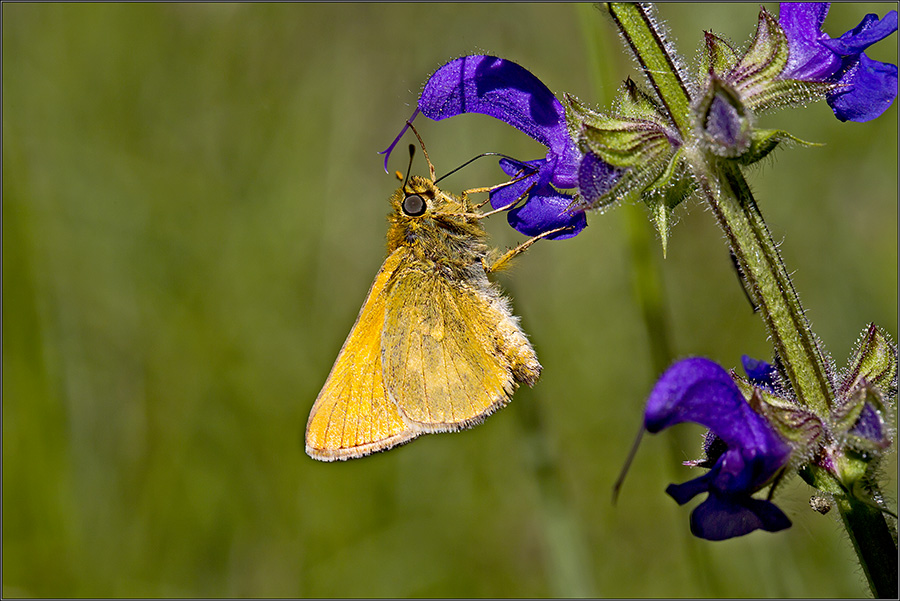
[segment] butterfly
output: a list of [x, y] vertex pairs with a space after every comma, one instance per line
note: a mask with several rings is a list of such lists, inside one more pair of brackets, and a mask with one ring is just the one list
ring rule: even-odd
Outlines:
[[538, 239], [557, 230], [537, 236], [502, 254], [488, 247], [482, 219], [495, 211], [480, 214], [468, 199], [468, 194], [488, 189], [469, 190], [457, 196], [438, 189], [430, 162], [431, 179], [413, 175], [389, 198], [393, 211], [389, 218], [388, 254], [370, 289], [357, 318], [311, 410], [306, 429], [306, 452], [315, 459], [326, 461], [353, 459], [395, 447], [426, 433], [455, 431], [477, 425], [493, 412], [507, 404], [519, 384], [535, 385], [542, 368], [507, 299], [487, 276], [507, 266], [510, 260]]

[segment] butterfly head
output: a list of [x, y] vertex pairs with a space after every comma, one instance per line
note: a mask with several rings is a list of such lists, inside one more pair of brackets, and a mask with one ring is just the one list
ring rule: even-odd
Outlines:
[[390, 250], [403, 246], [424, 246], [425, 248], [439, 251], [449, 244], [458, 244], [464, 241], [481, 241], [485, 234], [478, 214], [473, 209], [465, 196], [460, 197], [444, 192], [428, 179], [420, 176], [411, 176], [406, 183], [393, 194], [390, 200], [393, 210], [390, 218], [391, 226], [388, 236]]

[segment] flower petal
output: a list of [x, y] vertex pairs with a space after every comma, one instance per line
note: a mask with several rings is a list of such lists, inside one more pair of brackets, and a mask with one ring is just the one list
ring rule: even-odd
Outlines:
[[613, 166], [603, 161], [591, 153], [587, 153], [582, 159], [578, 171], [578, 189], [583, 201], [587, 204], [592, 205], [610, 191], [623, 175], [625, 170]]
[[898, 29], [898, 16], [897, 11], [890, 11], [880, 21], [876, 14], [867, 14], [857, 26], [836, 39], [822, 39], [820, 43], [840, 56], [858, 55], [871, 45], [887, 37]]
[[821, 32], [821, 28], [829, 8], [829, 3], [791, 3], [780, 3], [778, 20], [788, 39], [789, 47], [789, 60], [781, 76], [786, 79], [793, 79], [823, 81], [840, 69], [842, 60], [820, 44], [822, 39], [829, 39], [828, 35]]
[[828, 94], [827, 102], [839, 120], [844, 121], [865, 122], [876, 118], [890, 107], [897, 95], [898, 77], [898, 68], [894, 65], [873, 60], [864, 54], [860, 54], [858, 62], [849, 69], [841, 78], [840, 83], [846, 85]]
[[[549, 239], [564, 239], [573, 237], [586, 227], [586, 218], [584, 211], [571, 207], [575, 197], [555, 190], [550, 184], [553, 165], [546, 160], [537, 160], [524, 162], [501, 158], [500, 165], [506, 174], [515, 179], [527, 173], [531, 174], [516, 182], [493, 190], [490, 194], [491, 206], [495, 209], [511, 208], [507, 217], [509, 224], [519, 232], [531, 236], [562, 227], [570, 229], [545, 237]], [[524, 200], [525, 204], [514, 206]]]
[[440, 67], [429, 79], [419, 99], [419, 107], [422, 113], [434, 120], [440, 120], [464, 113], [478, 113], [488, 115], [510, 124], [545, 145], [557, 156], [563, 156], [569, 140], [563, 107], [550, 90], [534, 75], [516, 63], [493, 56], [473, 55], [456, 59]]
[[698, 536], [715, 540], [744, 534], [755, 529], [780, 529], [791, 525], [786, 516], [769, 503], [755, 500], [750, 496], [765, 486], [786, 466], [791, 454], [791, 448], [762, 416], [754, 412], [729, 373], [717, 364], [705, 358], [693, 358], [679, 361], [663, 374], [651, 393], [645, 412], [645, 428], [653, 433], [686, 420], [708, 426], [716, 437], [717, 450], [704, 463], [714, 462], [709, 472], [691, 481], [668, 487], [667, 491], [680, 505], [701, 492], [709, 492], [709, 498], [692, 515], [692, 530]]
[[827, 100], [837, 118], [842, 121], [866, 122], [880, 116], [893, 102], [897, 94], [897, 69], [894, 65], [873, 60], [862, 53], [866, 48], [896, 32], [898, 27], [897, 11], [891, 11], [880, 19], [874, 14], [867, 14], [856, 27], [835, 39], [822, 32], [821, 27], [829, 6], [823, 3], [808, 4], [781, 3], [779, 21], [787, 36], [790, 49], [788, 64], [782, 72], [781, 78], [836, 83], [841, 84], [827, 94]]
[[650, 395], [645, 412], [645, 426], [649, 432], [657, 432], [673, 425], [687, 421], [695, 422], [710, 428], [729, 446], [741, 446], [748, 441], [748, 425], [754, 430], [769, 429], [763, 418], [754, 413], [745, 400], [728, 372], [716, 363], [708, 359], [698, 357], [678, 361], [666, 371], [657, 383]]
[[744, 535], [758, 529], [774, 532], [791, 527], [791, 521], [777, 506], [768, 501], [746, 497], [725, 497], [711, 493], [706, 500], [694, 509], [691, 515], [691, 533], [702, 539], [717, 541]]
[[726, 370], [711, 360], [697, 357], [678, 361], [664, 373], [651, 392], [645, 411], [645, 428], [652, 433], [682, 422], [691, 421], [708, 427], [731, 449], [742, 449], [747, 453], [772, 458], [773, 464], [784, 463], [790, 454], [790, 449], [763, 417], [753, 411]]
[[525, 162], [503, 158], [499, 162], [501, 168], [514, 182], [494, 189], [489, 193], [490, 203], [493, 209], [510, 209], [526, 199], [531, 190], [540, 183], [541, 168], [545, 162], [544, 160], [537, 160]]
[[696, 478], [680, 484], [670, 484], [666, 489], [666, 493], [670, 495], [679, 505], [683, 505], [699, 494], [709, 491], [710, 482], [716, 474], [712, 471], [710, 471]]
[[529, 236], [534, 236], [555, 229], [564, 227], [569, 229], [546, 236], [546, 239], [565, 239], [573, 237], [586, 227], [586, 217], [583, 211], [571, 207], [575, 197], [556, 191], [550, 186], [532, 190], [527, 203], [510, 211], [507, 217], [509, 224], [518, 231]]
[[857, 421], [849, 433], [857, 437], [867, 440], [877, 447], [886, 448], [890, 445], [890, 441], [885, 432], [884, 427], [884, 423], [878, 411], [869, 403], [865, 403]]
[[746, 374], [752, 384], [774, 390], [778, 375], [777, 369], [772, 365], [765, 361], [761, 360], [757, 360], [746, 355], [742, 355], [742, 365]]

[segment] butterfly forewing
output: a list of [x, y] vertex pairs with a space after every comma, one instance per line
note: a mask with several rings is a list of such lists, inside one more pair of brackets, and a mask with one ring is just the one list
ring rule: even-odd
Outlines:
[[383, 380], [381, 349], [381, 337], [391, 281], [402, 262], [403, 249], [399, 249], [388, 257], [378, 274], [361, 309], [356, 321], [311, 411], [306, 430], [306, 451], [312, 457], [323, 460], [350, 459], [395, 446], [416, 437], [418, 433], [407, 426], [387, 392]]

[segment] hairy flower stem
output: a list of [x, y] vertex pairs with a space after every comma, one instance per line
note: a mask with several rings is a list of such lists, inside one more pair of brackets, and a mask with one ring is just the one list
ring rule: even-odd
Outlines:
[[886, 521], [885, 514], [880, 510], [848, 496], [836, 499], [844, 523], [864, 571], [873, 594], [877, 598], [898, 598], [898, 588], [897, 544]]
[[[679, 130], [683, 133], [688, 132], [692, 127], [690, 107], [691, 103], [681, 74], [674, 61], [675, 57], [669, 51], [656, 21], [647, 6], [635, 3], [609, 3], [606, 7], [648, 79]], [[680, 90], [681, 93], [666, 93], [675, 90]]]
[[834, 393], [826, 369], [824, 358], [804, 314], [800, 301], [779, 253], [741, 171], [736, 165], [724, 162], [711, 162], [709, 157], [697, 157], [691, 164], [702, 194], [713, 211], [736, 257], [742, 274], [747, 282], [769, 331], [776, 351], [798, 401], [820, 415], [827, 415], [834, 398]]
[[729, 163], [718, 161], [689, 142], [693, 138], [692, 100], [677, 66], [678, 61], [667, 46], [660, 28], [647, 6], [629, 3], [612, 3], [607, 6], [609, 11], [686, 143], [686, 157], [703, 194], [713, 210], [738, 260], [742, 272], [755, 296], [774, 343], [777, 354], [784, 364], [788, 378], [799, 401], [820, 415], [827, 415], [834, 397], [823, 356], [810, 329], [797, 295], [775, 245], [739, 168]]
[[[733, 165], [719, 164], [712, 169], [706, 164], [699, 162], [693, 166], [701, 190], [724, 232], [754, 295], [797, 399], [821, 415], [827, 415], [834, 394], [825, 370], [825, 362], [804, 314], [798, 297], [775, 244], [739, 168]], [[880, 598], [897, 596], [897, 545], [884, 515], [880, 510], [857, 500], [840, 486], [829, 483], [820, 488], [834, 490], [839, 511], [874, 595]], [[878, 494], [877, 482], [870, 485], [873, 493]], [[847, 471], [859, 469], [865, 466], [852, 466]], [[853, 458], [845, 457], [846, 461], [853, 462]]]
[[[691, 109], [694, 103], [678, 67], [679, 61], [665, 41], [663, 34], [648, 5], [625, 3], [609, 3], [606, 7], [662, 103], [667, 109], [684, 142], [685, 156], [700, 193], [712, 210], [728, 241], [769, 332], [777, 354], [797, 401], [824, 418], [829, 416], [835, 395], [824, 356], [806, 318], [798, 296], [782, 259], [739, 167], [705, 152], [697, 141]], [[838, 481], [840, 475], [829, 474], [825, 477], [833, 480], [819, 488], [837, 491], [838, 508], [873, 592], [877, 596], [895, 597], [897, 593], [896, 541], [881, 511], [853, 498]], [[876, 483], [870, 483], [874, 494], [878, 494]]]

